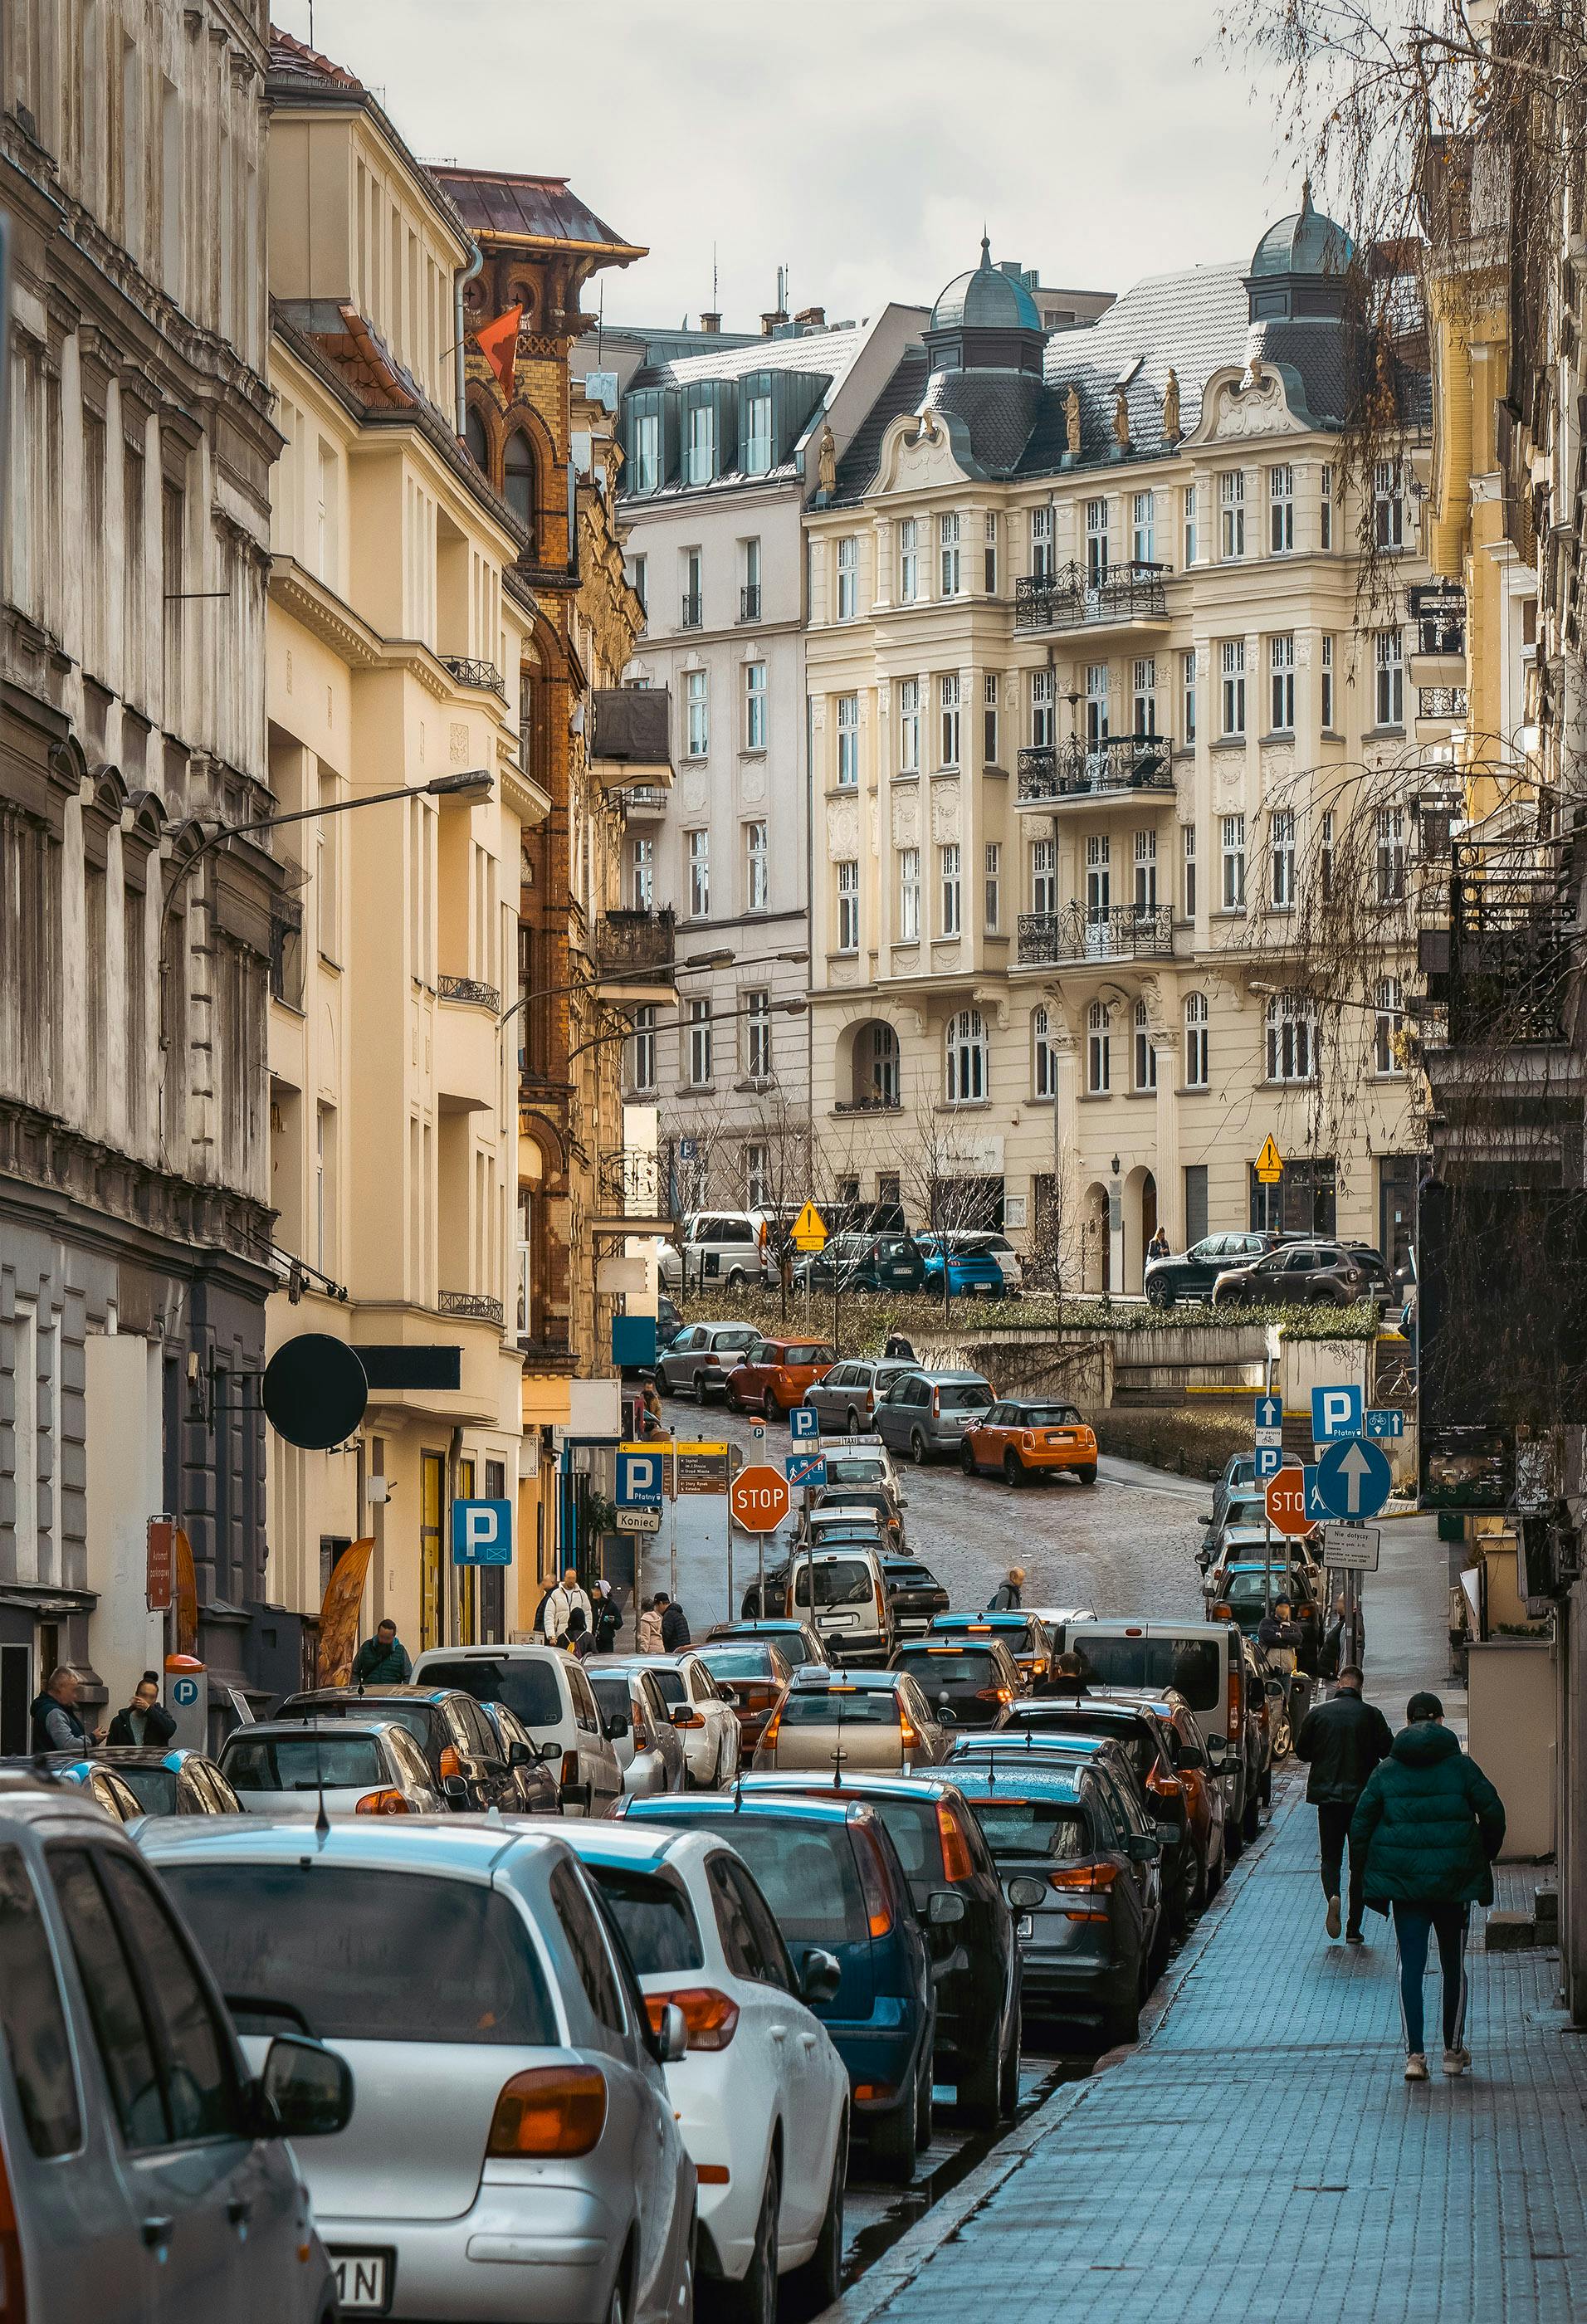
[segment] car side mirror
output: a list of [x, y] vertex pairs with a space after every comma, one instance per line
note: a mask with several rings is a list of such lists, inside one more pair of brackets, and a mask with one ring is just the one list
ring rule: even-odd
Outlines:
[[1155, 1824], [1156, 1838], [1160, 1848], [1165, 1849], [1172, 1847], [1180, 1837], [1177, 1828], [1169, 1822], [1158, 1821]]
[[615, 1713], [603, 1722], [603, 1732], [606, 1739], [615, 1742], [630, 1731], [631, 1722], [628, 1717], [621, 1713]]
[[1208, 1740], [1208, 1763], [1214, 1771], [1221, 1769], [1225, 1760], [1227, 1753], [1227, 1746], [1221, 1740]]
[[964, 1897], [955, 1890], [933, 1891], [928, 1899], [927, 1918], [933, 1926], [945, 1926], [959, 1923], [965, 1918], [966, 1907]]
[[1155, 1834], [1132, 1834], [1126, 1835], [1123, 1851], [1128, 1860], [1140, 1863], [1149, 1863], [1156, 1860], [1161, 1852], [1161, 1845]]
[[507, 1763], [510, 1768], [515, 1768], [532, 1764], [535, 1756], [530, 1745], [517, 1739], [510, 1740], [508, 1748]]
[[533, 1756], [538, 1764], [546, 1764], [563, 1757], [562, 1745], [554, 1738], [532, 1747]]
[[945, 1692], [938, 1694], [936, 1706], [937, 1723], [946, 1726], [957, 1723], [956, 1714]]
[[266, 2052], [262, 2072], [252, 2087], [255, 2135], [293, 2138], [333, 2135], [346, 2128], [354, 2113], [355, 2088], [352, 2071], [345, 2059], [318, 2042], [294, 2034], [274, 2037]]
[[1204, 1526], [1213, 1526], [1216, 1520], [1212, 1513], [1203, 1513], [1198, 1517], [1197, 1521]]
[[800, 1997], [809, 2005], [817, 2005], [831, 2001], [838, 1992], [842, 1978], [841, 1964], [831, 1952], [818, 1947], [812, 1947], [805, 1955], [799, 1974]]
[[467, 1781], [459, 1775], [443, 1777], [441, 1790], [449, 1805], [456, 1807], [467, 1805], [469, 1796]]
[[1045, 1883], [1032, 1877], [1020, 1875], [1012, 1877], [1006, 1885], [1007, 1902], [1017, 1910], [1033, 1910], [1046, 1901], [1047, 1891]]
[[688, 2031], [684, 2013], [678, 2004], [669, 2002], [663, 2006], [651, 2044], [654, 2054], [662, 2066], [677, 2062], [686, 2055], [688, 2045]]

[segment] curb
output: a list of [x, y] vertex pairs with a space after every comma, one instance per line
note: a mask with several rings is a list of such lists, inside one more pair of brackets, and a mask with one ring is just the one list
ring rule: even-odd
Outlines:
[[1267, 1853], [1275, 1834], [1301, 1802], [1298, 1787], [1293, 1796], [1277, 1802], [1259, 1840], [1250, 1843], [1176, 1957], [1172, 1971], [1143, 2010], [1141, 2041], [1101, 2053], [1088, 2078], [1063, 2085], [980, 2164], [899, 2239], [848, 2292], [819, 2314], [813, 2324], [867, 2324], [912, 2282], [942, 2246], [953, 2239], [1055, 2128], [1083, 2102], [1103, 2070], [1126, 2060], [1150, 2043], [1198, 1965], [1244, 1884], [1241, 1875]]

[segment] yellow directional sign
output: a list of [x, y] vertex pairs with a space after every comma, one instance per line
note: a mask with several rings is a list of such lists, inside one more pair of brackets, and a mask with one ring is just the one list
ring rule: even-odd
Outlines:
[[812, 1202], [807, 1201], [794, 1223], [790, 1239], [795, 1248], [804, 1252], [819, 1252], [828, 1240], [826, 1225]]
[[1267, 1137], [1255, 1166], [1258, 1180], [1264, 1184], [1278, 1184], [1282, 1177], [1283, 1158], [1270, 1132]]

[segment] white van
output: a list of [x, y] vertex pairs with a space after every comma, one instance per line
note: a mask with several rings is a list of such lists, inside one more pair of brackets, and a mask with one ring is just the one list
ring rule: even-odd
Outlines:
[[559, 1751], [559, 1798], [564, 1815], [608, 1816], [623, 1791], [623, 1771], [615, 1750], [616, 1723], [603, 1717], [583, 1665], [571, 1655], [546, 1645], [521, 1645], [439, 1646], [420, 1653], [414, 1665], [413, 1683], [457, 1688], [483, 1702], [501, 1702], [516, 1715], [549, 1765]]
[[746, 1285], [761, 1279], [762, 1265], [760, 1222], [748, 1212], [714, 1212], [687, 1213], [679, 1220], [673, 1241], [659, 1245], [659, 1265], [662, 1280], [669, 1289], [692, 1289], [713, 1284]]
[[1223, 1785], [1226, 1835], [1235, 1857], [1247, 1839], [1255, 1836], [1254, 1819], [1260, 1770], [1255, 1764], [1255, 1706], [1249, 1700], [1241, 1635], [1233, 1621], [1101, 1618], [1076, 1622], [1067, 1638], [1068, 1649], [1081, 1655], [1087, 1682], [1099, 1687], [1156, 1690], [1172, 1687], [1183, 1694], [1204, 1731], [1212, 1770]]
[[863, 1545], [850, 1545], [839, 1549], [794, 1556], [789, 1577], [788, 1613], [810, 1624], [835, 1662], [885, 1665], [894, 1643], [887, 1589], [879, 1556]]

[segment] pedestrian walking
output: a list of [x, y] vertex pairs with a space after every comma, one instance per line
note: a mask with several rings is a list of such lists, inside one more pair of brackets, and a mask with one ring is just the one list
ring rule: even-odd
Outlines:
[[989, 1603], [988, 1610], [1004, 1611], [1020, 1609], [1022, 1604], [1022, 1585], [1026, 1577], [1025, 1569], [1018, 1566], [1009, 1568], [1006, 1579], [998, 1588]]
[[884, 1348], [884, 1359], [900, 1360], [911, 1363], [917, 1360], [915, 1351], [910, 1342], [902, 1333], [894, 1331], [888, 1335]]
[[595, 1652], [599, 1655], [609, 1655], [614, 1651], [616, 1638], [622, 1626], [622, 1608], [610, 1582], [603, 1578], [596, 1582], [594, 1608]]
[[663, 1591], [657, 1593], [655, 1602], [660, 1616], [662, 1650], [669, 1654], [678, 1653], [687, 1648], [691, 1643], [690, 1627], [682, 1606]]
[[656, 1655], [663, 1651], [662, 1624], [658, 1601], [652, 1600], [639, 1614], [636, 1626], [637, 1650], [641, 1655]]
[[546, 1643], [555, 1646], [563, 1644], [569, 1634], [569, 1618], [575, 1609], [581, 1611], [586, 1628], [590, 1626], [593, 1611], [590, 1600], [579, 1582], [576, 1568], [570, 1564], [564, 1570], [560, 1582], [547, 1592], [539, 1612], [541, 1634]]
[[[1326, 1903], [1325, 1926], [1330, 1941], [1341, 1935], [1342, 1873], [1345, 1848], [1355, 1808], [1371, 1774], [1392, 1748], [1393, 1734], [1380, 1711], [1362, 1701], [1362, 1673], [1352, 1665], [1340, 1671], [1337, 1691], [1330, 1701], [1309, 1710], [1294, 1741], [1296, 1756], [1309, 1765], [1306, 1798], [1317, 1809], [1321, 1878]], [[1365, 1856], [1352, 1844], [1347, 1915], [1342, 1923], [1346, 1941], [1355, 1946], [1364, 1942], [1362, 1922]]]
[[82, 1684], [76, 1672], [63, 1665], [54, 1669], [44, 1689], [30, 1707], [32, 1750], [39, 1752], [61, 1750], [80, 1752], [88, 1742], [100, 1743], [105, 1740], [104, 1729], [89, 1729], [78, 1709]]
[[1364, 1899], [1370, 1909], [1392, 1913], [1399, 1957], [1407, 2082], [1429, 2079], [1425, 2048], [1423, 1984], [1431, 1937], [1437, 1941], [1443, 1984], [1444, 2073], [1464, 2074], [1472, 2061], [1464, 2039], [1465, 1986], [1464, 1954], [1472, 1904], [1490, 1904], [1494, 1892], [1491, 1866], [1503, 1841], [1507, 1818], [1498, 1792], [1443, 1723], [1443, 1703], [1435, 1694], [1423, 1691], [1409, 1698], [1406, 1728], [1394, 1737], [1389, 1755], [1373, 1770], [1358, 1803], [1350, 1830], [1351, 1861], [1364, 1860]]
[[1170, 1257], [1170, 1244], [1164, 1227], [1159, 1222], [1148, 1247], [1147, 1257], [1149, 1261]]
[[563, 1643], [566, 1650], [582, 1662], [586, 1660], [595, 1652], [595, 1639], [581, 1607], [575, 1604], [568, 1612], [567, 1631]]
[[130, 1702], [115, 1715], [110, 1723], [107, 1738], [110, 1746], [160, 1746], [168, 1742], [176, 1731], [176, 1720], [159, 1704], [160, 1683], [156, 1673], [146, 1670], [135, 1685]]
[[378, 1623], [374, 1637], [363, 1643], [353, 1664], [352, 1683], [357, 1688], [409, 1683], [411, 1678], [412, 1667], [411, 1658], [400, 1641], [396, 1623], [388, 1618]]

